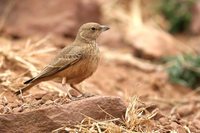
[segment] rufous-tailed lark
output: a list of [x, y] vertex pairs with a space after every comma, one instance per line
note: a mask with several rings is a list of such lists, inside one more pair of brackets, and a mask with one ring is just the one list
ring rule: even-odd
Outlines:
[[[100, 57], [99, 52], [98, 44], [97, 44], [96, 40], [102, 32], [107, 30], [110, 28], [109, 27], [96, 23], [90, 22], [92, 23], [87, 23], [82, 25], [79, 29], [76, 37], [73, 43], [67, 46], [60, 51], [55, 57], [37, 76], [23, 83], [27, 85], [19, 90], [21, 91], [17, 91], [18, 94], [23, 91], [25, 91], [29, 89], [35, 85], [43, 81], [51, 80], [55, 78], [61, 78], [62, 80], [62, 84], [63, 88], [65, 88], [67, 83], [68, 84], [74, 89], [80, 93], [83, 94], [75, 85], [78, 84], [84, 80], [92, 75], [96, 70], [98, 66]], [[71, 98], [72, 98], [71, 93], [70, 95], [68, 88], [67, 91], [67, 95]]]

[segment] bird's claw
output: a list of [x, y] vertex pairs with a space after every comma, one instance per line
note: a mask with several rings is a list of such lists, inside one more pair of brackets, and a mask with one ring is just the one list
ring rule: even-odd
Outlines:
[[86, 98], [96, 96], [94, 94], [86, 93], [85, 93], [77, 97], [75, 97], [71, 96], [71, 98], [68, 94], [68, 96], [71, 101], [75, 101], [80, 100]]
[[80, 96], [81, 97], [86, 98], [96, 96], [93, 94], [89, 93], [85, 93]]

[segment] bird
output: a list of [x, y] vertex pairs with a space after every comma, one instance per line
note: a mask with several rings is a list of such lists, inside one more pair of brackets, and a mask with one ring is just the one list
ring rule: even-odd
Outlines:
[[[80, 83], [92, 75], [96, 70], [98, 66], [100, 58], [100, 53], [99, 48], [97, 43], [97, 39], [101, 33], [110, 29], [108, 26], [93, 22], [89, 22], [84, 24], [80, 27], [74, 40], [72, 43], [66, 46], [52, 59], [48, 65], [46, 65], [38, 75], [24, 82], [25, 86], [17, 91], [16, 94], [19, 94], [44, 81], [52, 80], [56, 78], [60, 78], [62, 83], [62, 87], [66, 90], [66, 84], [69, 84], [70, 86], [81, 94], [84, 95], [84, 93], [77, 88], [76, 85]], [[69, 89], [67, 89], [67, 94], [69, 98], [72, 98], [71, 94], [69, 93]]]

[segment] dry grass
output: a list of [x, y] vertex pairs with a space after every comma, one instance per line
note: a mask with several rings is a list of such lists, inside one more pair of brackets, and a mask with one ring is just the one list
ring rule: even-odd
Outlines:
[[117, 118], [115, 118], [111, 116], [111, 119], [110, 120], [106, 120], [98, 121], [86, 116], [86, 118], [79, 124], [71, 127], [67, 126], [68, 127], [62, 127], [53, 131], [53, 133], [59, 132], [62, 131], [72, 132], [91, 133], [145, 133], [156, 132], [155, 128], [153, 128], [157, 126], [153, 125], [152, 121], [153, 117], [157, 114], [153, 111], [154, 112], [148, 112], [145, 107], [140, 106], [144, 103], [142, 103], [140, 102], [137, 97], [134, 97], [130, 99], [128, 108], [127, 108], [124, 120]]
[[[109, 117], [112, 119], [106, 120], [98, 120], [98, 121], [86, 116], [86, 117], [80, 124], [73, 126], [68, 126], [62, 127], [53, 131], [52, 133], [57, 133], [63, 131], [74, 133], [78, 132], [85, 133], [177, 133], [184, 130], [184, 132], [188, 133], [192, 133], [190, 129], [187, 125], [183, 126], [182, 124], [181, 128], [181, 130], [175, 127], [169, 127], [169, 125], [164, 125], [159, 122], [158, 121], [157, 117], [159, 116], [158, 109], [153, 109], [153, 111], [149, 111], [148, 106], [143, 103], [136, 97], [132, 97], [129, 101], [129, 105], [128, 106], [125, 114], [125, 118], [123, 120], [118, 118], [114, 118], [113, 116]], [[169, 120], [165, 122], [168, 122], [169, 124], [173, 122], [173, 120]], [[168, 115], [170, 116], [163, 116], [163, 118], [169, 118], [172, 116]]]
[[[38, 71], [37, 67], [41, 68], [44, 64], [43, 60], [39, 60], [42, 58], [50, 55], [50, 53], [56, 50], [56, 48], [49, 44], [48, 39], [51, 37], [47, 36], [35, 42], [29, 39], [25, 42], [27, 43], [13, 44], [14, 43], [7, 41], [9, 40], [1, 39], [0, 41], [1, 45], [0, 54], [0, 78], [1, 88], [8, 89], [8, 90], [17, 91], [24, 84], [22, 84], [27, 78], [28, 80], [27, 76], [33, 76], [37, 75]], [[49, 83], [45, 83], [47, 87], [51, 90], [56, 88], [55, 86]], [[39, 58], [36, 56], [40, 56]]]
[[[8, 106], [8, 98], [4, 96], [4, 90], [10, 90], [15, 91], [22, 87], [24, 81], [30, 77], [35, 76], [38, 72], [38, 68], [42, 68], [45, 63], [40, 59], [44, 57], [51, 56], [51, 52], [55, 51], [54, 45], [51, 45], [49, 41], [50, 35], [36, 41], [29, 39], [24, 44], [24, 41], [17, 45], [20, 47], [15, 46], [12, 41], [5, 40], [4, 38], [0, 38], [0, 99], [1, 103], [4, 107], [3, 114], [9, 113], [13, 113], [13, 109]], [[162, 132], [177, 133], [176, 128], [171, 129], [154, 120], [158, 113], [156, 109], [152, 111], [148, 110], [146, 105], [140, 101], [137, 97], [133, 97], [129, 100], [129, 104], [125, 114], [125, 118], [123, 119], [115, 118], [108, 114], [111, 119], [98, 121], [86, 116], [86, 117], [80, 124], [73, 126], [64, 126], [52, 132], [55, 133], [62, 131], [72, 132], [93, 133], [150, 133], [154, 132], [158, 133]], [[141, 5], [140, 0], [123, 1], [115, 0], [108, 5], [105, 5], [103, 8], [105, 16], [108, 22], [112, 23], [113, 21], [119, 29], [123, 33], [127, 33], [131, 32], [133, 28], [139, 27], [139, 31], [141, 25], [143, 25], [141, 8], [145, 8]], [[150, 72], [156, 70], [161, 68], [149, 63], [134, 59], [133, 57], [118, 55], [115, 53], [108, 53], [108, 51], [105, 55], [107, 59], [113, 60], [117, 59], [130, 64], [136, 68], [146, 72]], [[20, 107], [17, 109], [34, 109], [41, 108], [41, 105], [29, 100], [25, 100], [29, 98], [29, 95], [22, 97]], [[57, 86], [50, 82], [41, 83], [38, 87], [50, 91], [55, 90], [61, 93], [63, 92], [57, 89]], [[10, 2], [12, 3], [6, 8], [3, 19], [0, 22], [0, 32], [4, 26], [6, 22], [7, 17], [12, 9], [14, 2]], [[159, 104], [166, 103], [173, 107], [176, 106], [175, 103], [181, 104], [177, 102], [170, 100], [156, 99]], [[59, 104], [66, 103], [66, 98], [63, 98], [63, 101], [58, 98], [48, 105], [57, 104], [57, 100], [59, 100]], [[187, 133], [191, 132], [188, 126], [185, 124], [184, 128]], [[183, 98], [180, 103], [185, 102]], [[188, 100], [187, 103], [192, 102]], [[108, 15], [112, 12], [111, 16]], [[123, 61], [121, 58], [118, 57], [123, 57]], [[136, 10], [129, 10], [134, 9]]]
[[[51, 52], [55, 51], [54, 45], [50, 45], [48, 41], [49, 37], [48, 35], [47, 37], [43, 38], [38, 41], [27, 40], [26, 43], [20, 43], [20, 45], [16, 45], [9, 41], [4, 39], [0, 39], [0, 44], [2, 47], [0, 50], [0, 100], [2, 101], [4, 108], [3, 113], [11, 113], [14, 111], [8, 105], [7, 107], [8, 101], [7, 97], [3, 96], [4, 90], [13, 90], [13, 91], [17, 90], [21, 87], [24, 80], [31, 76], [35, 76], [38, 72], [37, 68], [42, 68], [45, 63], [39, 59], [50, 55]], [[150, 111], [148, 110], [146, 105], [140, 101], [137, 97], [134, 97], [129, 100], [129, 105], [126, 111], [125, 118], [122, 120], [109, 115], [111, 119], [98, 121], [91, 118], [87, 117], [79, 124], [74, 126], [68, 127], [62, 127], [54, 131], [54, 133], [61, 131], [75, 132], [92, 133], [138, 133], [145, 132], [143, 133], [157, 132], [157, 133], [161, 132], [165, 132], [167, 131], [172, 133], [176, 133], [177, 131], [171, 129], [167, 129], [166, 127], [159, 123], [154, 120], [158, 112], [156, 110]], [[37, 103], [31, 102], [25, 99], [30, 96], [23, 96], [22, 103], [18, 109], [22, 109], [22, 111], [25, 109], [36, 109], [42, 107]], [[58, 91], [58, 87], [50, 82], [40, 83], [39, 88], [41, 88], [49, 91], [54, 90]], [[189, 133], [190, 129], [185, 125], [185, 130]], [[169, 103], [173, 106], [174, 101], [167, 101]], [[52, 104], [56, 104], [56, 100], [54, 100]], [[63, 103], [67, 102], [65, 97]], [[154, 66], [151, 68], [155, 68]], [[129, 62], [130, 60], [126, 61]]]

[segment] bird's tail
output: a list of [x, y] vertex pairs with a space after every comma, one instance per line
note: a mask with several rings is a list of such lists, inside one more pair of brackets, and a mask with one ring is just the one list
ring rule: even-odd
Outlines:
[[17, 95], [21, 93], [23, 90], [23, 92], [28, 90], [32, 87], [40, 82], [40, 80], [33, 80], [36, 78], [32, 78], [32, 79], [25, 81], [24, 84], [26, 84], [26, 85], [15, 92]]
[[28, 90], [36, 84], [31, 84], [33, 83], [29, 84], [21, 88], [14, 93], [17, 94], [17, 95], [21, 93], [23, 90], [23, 92], [27, 90]]
[[32, 78], [24, 82], [24, 84], [28, 84], [34, 80], [36, 78]]

